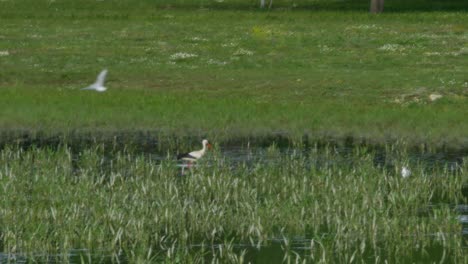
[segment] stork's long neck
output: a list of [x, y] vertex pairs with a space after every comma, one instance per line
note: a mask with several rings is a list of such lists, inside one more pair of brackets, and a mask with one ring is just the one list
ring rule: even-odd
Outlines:
[[203, 144], [203, 148], [200, 150], [203, 156], [204, 152], [205, 154], [206, 148], [206, 144]]

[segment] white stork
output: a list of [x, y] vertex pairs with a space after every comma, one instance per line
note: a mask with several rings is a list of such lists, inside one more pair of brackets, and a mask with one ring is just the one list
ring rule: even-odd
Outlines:
[[179, 154], [177, 157], [178, 160], [184, 160], [189, 162], [188, 165], [189, 168], [191, 164], [196, 161], [203, 157], [207, 149], [211, 149], [212, 147], [212, 145], [207, 141], [209, 140], [204, 139], [202, 142], [203, 148], [200, 150], [190, 152], [186, 153]]

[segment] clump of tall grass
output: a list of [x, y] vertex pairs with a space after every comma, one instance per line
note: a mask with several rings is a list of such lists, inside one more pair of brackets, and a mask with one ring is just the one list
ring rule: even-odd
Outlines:
[[[462, 262], [468, 260], [462, 245], [461, 227], [452, 205], [467, 201], [461, 192], [468, 166], [466, 161], [455, 171], [438, 168], [427, 169], [421, 165], [414, 164], [412, 177], [404, 179], [396, 171], [376, 164], [374, 152], [362, 147], [356, 147], [346, 155], [352, 161], [347, 164], [335, 162], [344, 155], [332, 147], [291, 150], [286, 152], [275, 146], [270, 147], [263, 158], [252, 162], [231, 163], [217, 151], [183, 176], [171, 157], [156, 162], [147, 155], [120, 150], [108, 154], [101, 145], [76, 151], [64, 144], [54, 149], [45, 147], [24, 149], [10, 146], [0, 150], [0, 184], [2, 191], [0, 237], [1, 252], [36, 259], [46, 256], [66, 257], [75, 249], [86, 249], [84, 255], [103, 251], [115, 260], [122, 259], [137, 261], [201, 262], [207, 259], [235, 262], [242, 262], [254, 257], [252, 251], [280, 244], [286, 261], [349, 262], [356, 260], [380, 262], [390, 262], [422, 260]], [[390, 162], [396, 166], [407, 161], [408, 157], [404, 151]], [[390, 147], [386, 151], [389, 157], [396, 150]], [[297, 241], [302, 241], [300, 249], [296, 247]]]

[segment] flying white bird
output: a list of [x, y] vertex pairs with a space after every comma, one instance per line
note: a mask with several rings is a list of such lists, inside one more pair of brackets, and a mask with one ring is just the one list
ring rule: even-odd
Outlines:
[[401, 170], [401, 176], [404, 178], [406, 178], [410, 176], [411, 174], [411, 170], [405, 166], [403, 166]]
[[105, 80], [107, 73], [107, 69], [105, 69], [101, 71], [96, 80], [93, 84], [87, 87], [81, 89], [84, 90], [93, 90], [99, 92], [103, 92], [107, 90], [106, 86], [105, 88], [104, 85]]

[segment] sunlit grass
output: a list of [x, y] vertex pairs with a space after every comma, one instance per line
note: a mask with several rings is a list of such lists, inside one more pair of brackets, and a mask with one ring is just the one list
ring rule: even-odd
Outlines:
[[[1, 107], [0, 124], [1, 131], [22, 129], [31, 131], [62, 132], [82, 130], [151, 130], [165, 133], [247, 135], [277, 132], [322, 137], [336, 137], [353, 136], [379, 140], [404, 137], [411, 141], [451, 142], [465, 145], [468, 128], [466, 103], [467, 41], [466, 14], [453, 12], [413, 13], [390, 13], [375, 17], [362, 12], [319, 12], [278, 10], [269, 12], [197, 9], [193, 10], [146, 8], [140, 12], [121, 5], [93, 1], [77, 6], [71, 2], [50, 2], [59, 11], [53, 12], [43, 4], [26, 8], [15, 8], [14, 2], [2, 2], [4, 17], [0, 26], [0, 103]], [[92, 83], [99, 70], [109, 68], [108, 82], [109, 92], [101, 95], [77, 90]], [[430, 94], [441, 94], [442, 99], [430, 101]], [[144, 6], [150, 2], [139, 2]]]

